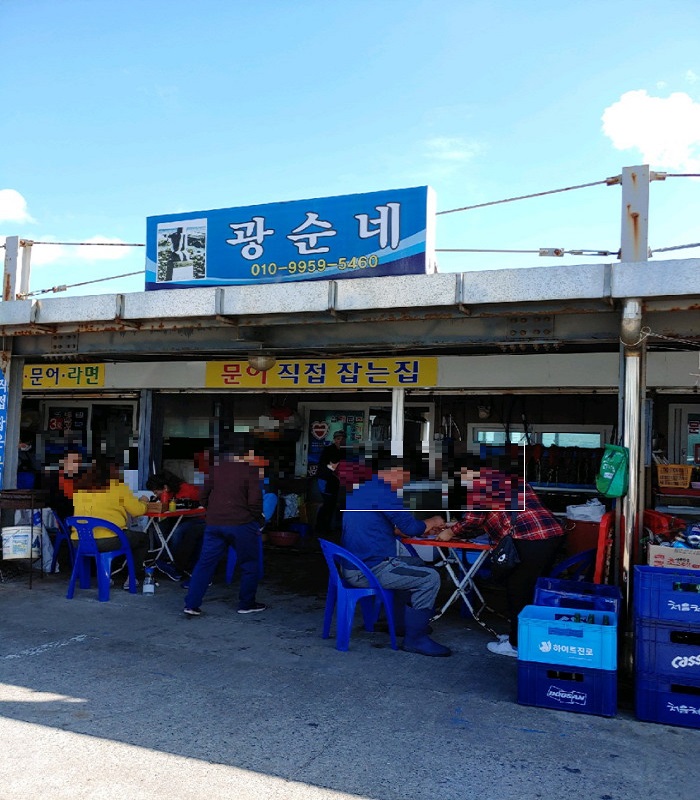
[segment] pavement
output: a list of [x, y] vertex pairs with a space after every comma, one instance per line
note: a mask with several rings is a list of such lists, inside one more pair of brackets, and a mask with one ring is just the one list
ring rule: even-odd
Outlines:
[[434, 659], [392, 650], [386, 633], [362, 631], [357, 620], [348, 652], [336, 652], [333, 639], [321, 639], [325, 570], [317, 553], [267, 553], [267, 575], [257, 595], [270, 609], [250, 616], [236, 614], [237, 580], [230, 587], [217, 578], [204, 601], [202, 618], [186, 618], [182, 613], [184, 590], [162, 576], [155, 596], [133, 595], [114, 587], [109, 603], [98, 603], [95, 589], [77, 590], [73, 601], [65, 598], [67, 575], [35, 576], [30, 590], [26, 574], [0, 584], [0, 800], [47, 797], [53, 800], [236, 798], [240, 800], [368, 798], [375, 800], [496, 800], [580, 797], [596, 800], [688, 800], [698, 794], [689, 760], [700, 745], [700, 731], [639, 722], [630, 708], [622, 707], [614, 719], [522, 706], [516, 703], [517, 661], [486, 652], [489, 636], [473, 622], [451, 611], [435, 624], [434, 638], [454, 648], [452, 658]]

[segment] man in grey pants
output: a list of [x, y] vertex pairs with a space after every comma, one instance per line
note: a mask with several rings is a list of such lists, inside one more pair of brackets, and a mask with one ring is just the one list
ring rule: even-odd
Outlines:
[[[440, 584], [439, 573], [419, 558], [397, 555], [395, 529], [408, 536], [420, 536], [434, 528], [442, 528], [445, 519], [437, 515], [421, 522], [404, 509], [397, 492], [408, 482], [410, 475], [396, 459], [380, 456], [377, 460], [372, 478], [348, 494], [346, 510], [343, 516], [343, 546], [367, 564], [383, 587], [409, 597], [404, 611], [405, 635], [402, 649], [424, 655], [443, 657], [451, 655], [450, 649], [432, 640], [428, 635], [428, 626]], [[359, 570], [345, 569], [345, 577], [349, 584], [360, 587], [367, 586], [367, 580]]]

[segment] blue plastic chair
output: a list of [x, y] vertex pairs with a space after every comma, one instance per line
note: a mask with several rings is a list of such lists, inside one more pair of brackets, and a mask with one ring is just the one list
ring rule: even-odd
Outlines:
[[[237, 552], [233, 546], [229, 546], [228, 551], [225, 578], [226, 583], [229, 584], [232, 582], [237, 562]], [[262, 536], [259, 536], [259, 580], [262, 580], [264, 573], [264, 568], [263, 547]]]
[[[73, 599], [76, 581], [79, 579], [81, 589], [87, 589], [91, 587], [90, 559], [95, 559], [99, 602], [110, 601], [111, 564], [114, 558], [125, 555], [129, 577], [129, 592], [135, 594], [137, 590], [134, 561], [129, 543], [121, 528], [106, 520], [94, 517], [71, 516], [65, 519], [65, 527], [76, 529], [78, 536], [78, 543], [75, 553], [75, 559], [66, 597]], [[105, 528], [114, 533], [121, 541], [121, 548], [112, 551], [100, 552], [93, 534], [94, 528]]]
[[52, 510], [56, 525], [56, 532], [53, 546], [54, 550], [50, 569], [50, 573], [54, 575], [58, 558], [58, 553], [61, 545], [65, 542], [68, 548], [71, 568], [75, 565], [75, 551], [73, 543], [70, 536], [70, 530], [66, 527], [65, 523], [56, 512]]
[[[375, 576], [363, 562], [344, 548], [323, 539], [318, 539], [329, 568], [329, 583], [324, 618], [322, 638], [326, 639], [330, 637], [330, 629], [334, 609], [336, 609], [336, 649], [342, 651], [348, 650], [355, 609], [358, 601], [362, 611], [365, 631], [373, 631], [383, 603], [387, 619], [392, 649], [397, 650], [397, 646], [393, 610], [393, 592], [382, 587]], [[349, 586], [343, 577], [342, 570], [343, 566], [360, 570], [367, 579], [369, 586], [364, 588]]]

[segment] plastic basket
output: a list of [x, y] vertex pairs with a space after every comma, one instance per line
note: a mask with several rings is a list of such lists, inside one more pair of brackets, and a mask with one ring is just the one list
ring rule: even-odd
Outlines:
[[657, 477], [659, 487], [666, 488], [676, 488], [685, 489], [689, 487], [693, 469], [693, 465], [657, 464]]
[[671, 725], [700, 729], [700, 681], [692, 681], [638, 673], [636, 677], [635, 708], [637, 718], [641, 720]]
[[591, 583], [580, 581], [570, 581], [551, 578], [538, 578], [535, 595], [535, 605], [586, 609], [611, 612], [615, 614], [619, 613], [621, 601], [621, 593], [618, 587]]
[[526, 606], [519, 616], [518, 651], [520, 660], [577, 668], [582, 667], [594, 669], [615, 670], [617, 666], [617, 619], [614, 613], [567, 608], [539, 606]]
[[638, 620], [635, 625], [635, 667], [638, 672], [668, 677], [675, 683], [700, 682], [700, 626], [643, 621]]
[[528, 705], [565, 711], [599, 715], [610, 717], [615, 716], [617, 708], [617, 672], [613, 670], [603, 670], [584, 668], [570, 668], [548, 664], [518, 661], [518, 704]]
[[639, 620], [659, 620], [671, 623], [680, 623], [700, 629], [700, 575], [698, 571], [638, 565], [634, 569], [634, 608], [635, 618]]

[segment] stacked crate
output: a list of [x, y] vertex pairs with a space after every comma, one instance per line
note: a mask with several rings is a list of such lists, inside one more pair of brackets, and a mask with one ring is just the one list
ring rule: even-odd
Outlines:
[[621, 599], [619, 588], [545, 578], [538, 581], [534, 605], [525, 607], [519, 616], [518, 651], [518, 700], [520, 704], [605, 716], [615, 716], [617, 707], [617, 620]]
[[698, 570], [676, 569], [636, 565], [634, 594], [635, 606], [635, 660], [636, 682], [635, 701], [637, 717], [642, 720], [700, 729], [700, 575]]

